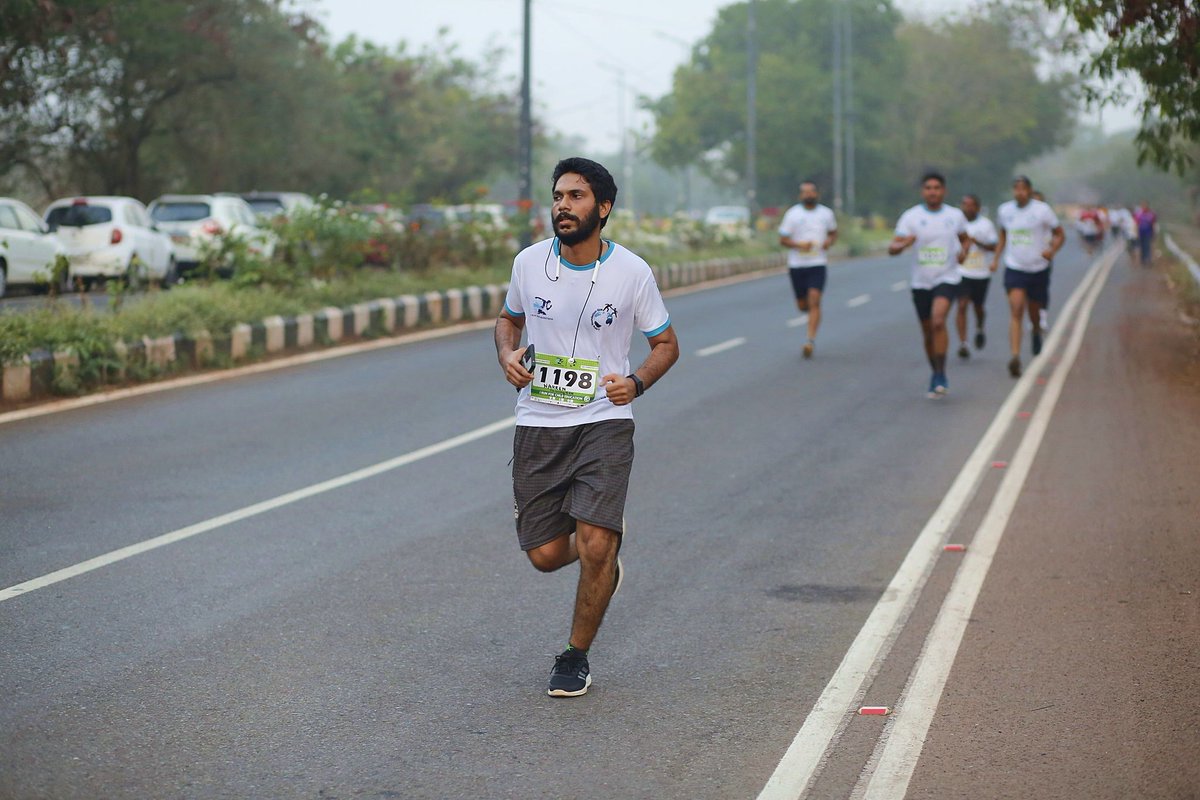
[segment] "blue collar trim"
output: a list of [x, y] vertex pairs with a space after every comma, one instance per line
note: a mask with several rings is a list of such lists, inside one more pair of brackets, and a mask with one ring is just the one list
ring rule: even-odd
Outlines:
[[[569, 269], [576, 271], [585, 271], [593, 269], [597, 262], [590, 262], [582, 266], [574, 264], [561, 256], [561, 243], [556, 237], [553, 242], [552, 248], [554, 256], [560, 259], [562, 264]], [[607, 261], [611, 255], [615, 252], [617, 245], [610, 240], [606, 240], [602, 238], [601, 241], [607, 245], [603, 254], [600, 259], [601, 264]]]

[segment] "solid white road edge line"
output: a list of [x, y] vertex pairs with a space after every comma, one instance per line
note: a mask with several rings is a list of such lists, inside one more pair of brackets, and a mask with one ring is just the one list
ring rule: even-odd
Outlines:
[[251, 505], [138, 543], [124, 547], [4, 589], [0, 589], [0, 602], [34, 591], [167, 545], [172, 544], [299, 501], [361, 481], [467, 444], [513, 427], [517, 419], [512, 416], [394, 458]]
[[744, 337], [737, 337], [726, 341], [697, 350], [696, 355], [700, 357], [705, 357], [738, 347], [746, 343], [747, 339]]
[[867, 681], [873, 677], [908, 618], [948, 535], [973, 497], [990, 466], [992, 453], [1006, 434], [1022, 404], [1034, 385], [1041, 365], [1053, 354], [1071, 317], [1098, 274], [1102, 259], [1096, 260], [1064, 306], [1060, 322], [1048, 335], [1041, 355], [1035, 358], [1019, 379], [932, 516], [928, 520], [810, 712], [770, 778], [758, 796], [758, 800], [797, 800], [805, 791], [825, 761], [828, 747], [850, 719], [850, 709], [862, 698]]
[[867, 782], [863, 800], [894, 800], [904, 798], [970, 617], [1004, 532], [1045, 434], [1066, 380], [1079, 352], [1092, 311], [1120, 251], [1113, 251], [1103, 257], [1104, 265], [1098, 278], [1093, 284], [1074, 324], [1070, 339], [1038, 402], [1027, 429], [957, 572], [912, 673], [909, 684], [897, 704], [898, 711], [885, 738], [873, 773], [864, 775], [858, 783]]
[[870, 302], [871, 298], [870, 294], [862, 294], [848, 300], [846, 304], [848, 308], [852, 308], [860, 306]]
[[808, 323], [808, 314], [802, 314], [799, 316], [788, 320], [786, 324], [788, 328], [793, 328], [802, 326]]

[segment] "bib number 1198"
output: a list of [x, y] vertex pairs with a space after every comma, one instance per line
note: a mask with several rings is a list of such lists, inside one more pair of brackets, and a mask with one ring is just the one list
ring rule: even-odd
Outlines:
[[534, 380], [531, 385], [531, 398], [536, 401], [563, 406], [582, 406], [594, 400], [599, 376], [599, 361], [537, 353], [533, 371]]

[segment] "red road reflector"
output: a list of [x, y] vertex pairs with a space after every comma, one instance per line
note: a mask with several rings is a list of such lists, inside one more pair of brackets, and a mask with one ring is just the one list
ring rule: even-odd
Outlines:
[[890, 707], [882, 706], [863, 706], [858, 710], [857, 715], [864, 716], [870, 715], [875, 716], [883, 716], [891, 713]]
[[1023, 419], [1029, 419], [1032, 415], [1032, 411], [1019, 411], [1017, 417]]
[[963, 544], [952, 543], [946, 544], [943, 548], [945, 552], [965, 552], [967, 549], [967, 545]]
[[1047, 380], [1044, 376], [1039, 376], [1036, 380], [1037, 384], [1040, 385], [1045, 385], [1047, 384]]
[[1000, 469], [1006, 468], [1008, 466], [1008, 462], [1004, 461], [993, 461], [991, 465], [993, 468]]

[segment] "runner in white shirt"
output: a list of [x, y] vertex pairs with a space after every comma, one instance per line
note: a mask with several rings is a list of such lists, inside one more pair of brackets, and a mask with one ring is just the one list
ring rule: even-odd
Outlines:
[[800, 186], [800, 203], [791, 207], [784, 215], [779, 227], [780, 245], [788, 249], [787, 257], [790, 277], [798, 309], [807, 313], [807, 339], [802, 351], [804, 359], [811, 358], [815, 345], [815, 339], [821, 318], [821, 300], [827, 276], [827, 253], [836, 241], [838, 234], [836, 217], [831, 209], [819, 203], [819, 190], [814, 181], [803, 181]]
[[968, 317], [968, 306], [974, 306], [976, 322], [975, 346], [978, 351], [985, 347], [986, 339], [984, 330], [985, 316], [985, 304], [991, 275], [987, 253], [994, 251], [997, 243], [997, 232], [992, 222], [980, 214], [981, 202], [975, 194], [966, 194], [962, 200], [961, 209], [967, 221], [966, 230], [971, 242], [965, 261], [959, 267], [962, 280], [956, 319], [958, 336], [960, 341], [959, 357], [967, 360], [970, 356], [970, 350], [967, 345]]
[[933, 399], [941, 398], [949, 391], [945, 370], [949, 339], [946, 322], [951, 304], [960, 291], [961, 275], [957, 266], [965, 259], [970, 241], [966, 231], [966, 219], [959, 209], [944, 204], [945, 180], [940, 173], [927, 173], [921, 183], [924, 202], [905, 211], [896, 225], [894, 237], [888, 248], [889, 255], [898, 255], [910, 246], [914, 246], [915, 254], [910, 282], [913, 300], [923, 333], [925, 349], [932, 371], [927, 395]]
[[1052, 260], [1065, 241], [1065, 234], [1053, 209], [1043, 201], [1034, 199], [1032, 185], [1026, 176], [1018, 176], [1013, 183], [1013, 200], [1002, 204], [998, 210], [999, 238], [990, 270], [997, 271], [1002, 257], [1005, 265], [1004, 282], [1010, 305], [1010, 344], [1012, 356], [1008, 366], [1010, 374], [1015, 378], [1021, 375], [1020, 354], [1023, 316], [1027, 313], [1032, 327], [1031, 346], [1034, 357], [1040, 353], [1042, 345], [1042, 309], [1048, 305], [1050, 269]]
[[[625, 572], [618, 553], [625, 528], [623, 514], [633, 456], [633, 423], [630, 403], [663, 376], [679, 357], [678, 343], [650, 267], [639, 256], [600, 236], [616, 200], [617, 188], [610, 173], [601, 164], [580, 157], [561, 160], [554, 170], [551, 216], [556, 238], [531, 245], [516, 256], [506, 302], [494, 328], [497, 357], [507, 380], [519, 389], [513, 464], [514, 507], [518, 541], [536, 570], [551, 572], [578, 561], [581, 566], [568, 648], [556, 658], [547, 693], [559, 697], [582, 696], [591, 684], [588, 650]], [[651, 353], [635, 371], [630, 372], [628, 355], [635, 329], [648, 339]], [[528, 332], [528, 348], [519, 347], [523, 329]]]

